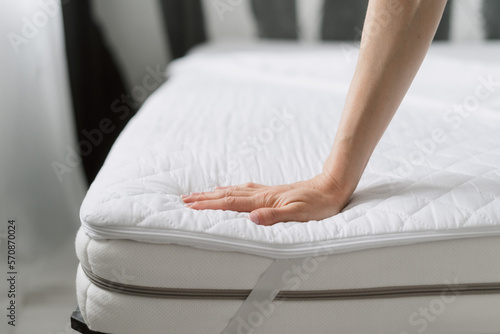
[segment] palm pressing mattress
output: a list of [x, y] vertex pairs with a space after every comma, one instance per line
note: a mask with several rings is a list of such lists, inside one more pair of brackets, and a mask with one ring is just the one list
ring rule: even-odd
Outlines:
[[499, 333], [500, 327], [500, 63], [490, 54], [500, 52], [498, 43], [479, 47], [475, 61], [460, 52], [460, 46], [434, 45], [396, 116], [377, 147], [350, 202], [340, 214], [320, 221], [279, 223], [272, 226], [257, 226], [249, 220], [248, 213], [216, 210], [197, 211], [184, 207], [180, 194], [212, 190], [216, 186], [254, 182], [270, 185], [288, 183], [310, 178], [319, 173], [331, 147], [354, 66], [356, 46], [345, 44], [311, 46], [281, 43], [239, 45], [205, 45], [168, 67], [169, 80], [149, 98], [119, 137], [80, 208], [82, 225], [75, 243], [80, 264], [77, 276], [78, 305], [90, 330], [111, 333], [369, 333]]

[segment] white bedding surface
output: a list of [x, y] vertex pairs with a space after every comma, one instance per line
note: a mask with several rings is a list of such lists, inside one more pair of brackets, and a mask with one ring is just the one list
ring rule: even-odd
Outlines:
[[[298, 46], [264, 44], [221, 52], [229, 47], [206, 46], [199, 48], [189, 56], [173, 63], [169, 70], [170, 78], [145, 104], [119, 137], [85, 199], [81, 209], [81, 221], [92, 238], [129, 239], [158, 243], [171, 243], [220, 250], [232, 250], [270, 257], [302, 257], [323, 252], [334, 253], [419, 242], [500, 234], [500, 64], [493, 61], [473, 61], [454, 56], [460, 46], [433, 46], [399, 111], [377, 147], [349, 204], [340, 214], [320, 221], [280, 223], [270, 227], [254, 225], [245, 214], [228, 211], [196, 211], [184, 207], [180, 195], [212, 189], [216, 186], [254, 182], [272, 185], [307, 179], [317, 174], [330, 150], [355, 62], [347, 56], [345, 46], [335, 44], [313, 48]], [[462, 113], [453, 112], [454, 104], [470, 110]], [[488, 45], [488, 52], [500, 51], [500, 45]]]
[[[269, 316], [250, 320], [255, 326], [251, 328], [253, 334], [286, 333], [294, 334], [315, 333], [334, 333], [341, 334], [364, 333], [385, 333], [408, 334], [424, 332], [430, 334], [443, 334], [447, 333], [462, 334], [496, 334], [500, 325], [500, 293], [489, 295], [468, 295], [424, 297], [330, 301], [286, 301], [278, 305]], [[92, 284], [79, 267], [77, 278], [77, 296], [81, 311], [90, 329], [106, 333], [128, 334], [147, 333], [191, 333], [220, 334], [241, 305], [242, 300], [198, 300], [139, 297], [106, 291]], [[249, 333], [248, 327], [241, 327], [241, 333]], [[420, 310], [426, 310], [428, 318], [420, 313]], [[249, 320], [243, 319], [247, 325]]]
[[[497, 257], [500, 252], [500, 237], [488, 237], [439, 241], [400, 246], [386, 247], [334, 255], [302, 259], [295, 264], [300, 267], [301, 272], [290, 271], [285, 278], [285, 290], [292, 288], [297, 291], [302, 290], [331, 290], [410, 286], [485, 283], [500, 282], [500, 262]], [[187, 246], [152, 244], [123, 240], [92, 240], [80, 230], [76, 242], [76, 251], [82, 266], [101, 278], [121, 284], [161, 288], [202, 289], [253, 289], [259, 279], [272, 263], [273, 259], [237, 252], [226, 252], [203, 250]], [[307, 274], [307, 279], [300, 280], [300, 285], [296, 286], [296, 280]]]

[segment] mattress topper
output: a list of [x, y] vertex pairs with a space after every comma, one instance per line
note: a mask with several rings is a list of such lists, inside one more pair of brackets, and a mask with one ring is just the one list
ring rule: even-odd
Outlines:
[[[500, 234], [500, 64], [493, 61], [474, 61], [457, 58], [457, 46], [433, 45], [411, 88], [373, 154], [358, 186], [346, 208], [340, 214], [319, 221], [278, 223], [272, 226], [259, 226], [250, 221], [247, 213], [217, 210], [193, 210], [184, 206], [181, 194], [213, 190], [215, 186], [235, 185], [250, 182], [277, 185], [311, 178], [319, 173], [332, 145], [350, 80], [354, 71], [356, 45], [334, 44], [311, 47], [289, 44], [261, 44], [242, 47], [206, 45], [170, 65], [168, 81], [151, 96], [119, 136], [83, 202], [80, 217], [86, 232], [93, 238], [129, 239], [157, 243], [173, 243], [217, 250], [231, 250], [278, 258], [297, 257], [435, 240]], [[488, 51], [500, 52], [500, 45], [489, 45]]]

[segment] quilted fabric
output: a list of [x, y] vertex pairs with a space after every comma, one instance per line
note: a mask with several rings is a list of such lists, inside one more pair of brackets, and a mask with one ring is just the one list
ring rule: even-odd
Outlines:
[[[163, 231], [212, 238], [214, 245], [223, 240], [279, 247], [351, 240], [376, 240], [399, 239], [399, 243], [414, 242], [414, 236], [459, 232], [465, 235], [479, 231], [500, 235], [500, 65], [497, 60], [483, 62], [457, 59], [454, 55], [459, 49], [442, 45], [434, 46], [394, 119], [373, 154], [360, 183], [347, 207], [340, 214], [320, 221], [279, 223], [270, 227], [254, 225], [245, 213], [214, 210], [197, 211], [184, 207], [180, 195], [213, 189], [216, 185], [233, 185], [251, 181], [270, 185], [288, 183], [313, 177], [320, 171], [332, 145], [347, 90], [355, 65], [355, 46], [340, 44], [310, 48], [285, 44], [235, 48], [204, 46], [169, 67], [169, 80], [145, 104], [119, 137], [82, 204], [81, 219], [88, 226], [112, 228], [116, 231], [132, 226], [137, 231]], [[196, 245], [196, 241], [181, 241], [165, 236], [161, 241]], [[488, 47], [489, 52], [500, 52], [499, 44]]]

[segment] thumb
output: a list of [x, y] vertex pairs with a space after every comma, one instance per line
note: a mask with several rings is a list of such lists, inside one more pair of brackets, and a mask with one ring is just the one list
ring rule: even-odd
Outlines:
[[260, 208], [255, 210], [250, 213], [249, 217], [251, 221], [258, 225], [264, 225], [268, 226], [280, 222], [284, 222], [293, 220], [294, 215], [291, 207], [283, 207], [279, 208]]

